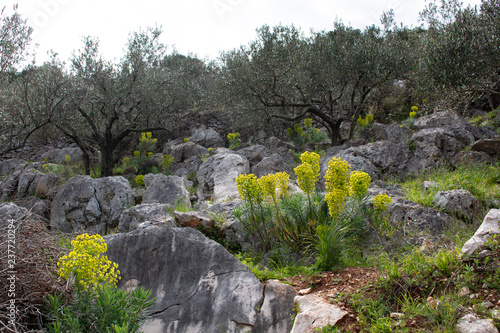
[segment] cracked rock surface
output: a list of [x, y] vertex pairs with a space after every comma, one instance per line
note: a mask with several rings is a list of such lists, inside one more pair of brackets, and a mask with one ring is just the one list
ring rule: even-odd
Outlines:
[[296, 293], [292, 287], [270, 282], [267, 287], [260, 282], [250, 270], [219, 244], [207, 238], [199, 232], [190, 228], [163, 228], [152, 226], [145, 229], [135, 230], [131, 232], [105, 236], [108, 247], [107, 255], [110, 260], [118, 263], [122, 278], [119, 283], [120, 288], [128, 285], [141, 286], [152, 291], [152, 297], [156, 297], [156, 302], [150, 310], [153, 314], [141, 329], [146, 333], [159, 332], [289, 332], [294, 304], [293, 299]]

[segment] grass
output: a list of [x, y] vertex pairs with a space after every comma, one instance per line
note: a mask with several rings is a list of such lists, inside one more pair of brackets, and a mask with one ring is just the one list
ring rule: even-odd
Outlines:
[[[454, 170], [444, 166], [440, 166], [433, 170], [425, 170], [420, 173], [409, 178], [400, 184], [406, 195], [406, 199], [416, 202], [424, 206], [434, 207], [433, 201], [434, 196], [440, 191], [447, 191], [457, 189], [463, 189], [468, 191], [480, 201], [482, 207], [487, 209], [495, 206], [495, 200], [500, 200], [500, 162], [492, 166], [485, 165], [475, 166], [462, 166]], [[422, 190], [422, 185], [424, 181], [428, 181], [432, 182], [432, 186], [426, 191]]]

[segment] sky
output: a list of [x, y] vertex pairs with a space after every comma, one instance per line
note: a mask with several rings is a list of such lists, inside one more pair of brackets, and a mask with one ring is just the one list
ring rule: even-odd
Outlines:
[[[175, 48], [180, 54], [192, 54], [204, 59], [214, 60], [219, 56], [221, 51], [228, 51], [248, 43], [256, 38], [256, 29], [265, 24], [270, 26], [293, 24], [307, 34], [311, 31], [332, 30], [334, 20], [340, 20], [346, 25], [361, 29], [372, 24], [379, 24], [382, 13], [391, 9], [395, 11], [396, 22], [402, 22], [408, 26], [419, 26], [418, 14], [426, 6], [426, 0], [255, 0], [114, 0], [26, 0], [20, 1], [2, 0], [0, 4], [6, 7], [6, 13], [11, 14], [13, 5], [18, 3], [18, 11], [34, 29], [32, 37], [32, 44], [37, 45], [35, 50], [37, 63], [41, 63], [47, 59], [47, 53], [50, 49], [58, 54], [60, 59], [66, 61], [70, 59], [73, 53], [83, 46], [82, 39], [85, 36], [97, 37], [100, 41], [100, 49], [104, 59], [112, 61], [119, 60], [124, 53], [123, 49], [130, 33], [157, 26], [163, 29], [161, 41], [169, 47], [169, 53]], [[481, 0], [465, 0], [465, 4], [479, 4]]]

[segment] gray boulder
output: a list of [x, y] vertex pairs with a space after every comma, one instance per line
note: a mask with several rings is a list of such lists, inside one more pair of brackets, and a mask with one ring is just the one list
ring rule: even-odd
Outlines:
[[458, 141], [465, 146], [472, 144], [475, 140], [470, 124], [460, 115], [458, 113], [451, 111], [442, 111], [416, 119], [416, 120], [413, 126], [417, 131], [424, 129], [439, 128], [444, 128]]
[[430, 232], [433, 235], [440, 235], [448, 227], [452, 220], [450, 216], [446, 214], [429, 207], [422, 206], [412, 201], [404, 200], [404, 193], [399, 186], [387, 185], [380, 181], [375, 181], [370, 187], [368, 191], [368, 201], [372, 202], [374, 196], [385, 193], [389, 195], [393, 200], [386, 211], [389, 216], [389, 221], [395, 225], [399, 225], [403, 224], [408, 227], [416, 231]]
[[83, 153], [80, 148], [76, 147], [71, 148], [70, 146], [62, 149], [55, 148], [44, 153], [41, 157], [44, 161], [51, 163], [59, 164], [66, 163], [66, 155], [70, 155], [70, 162], [77, 162], [81, 161], [83, 157]]
[[269, 289], [257, 280], [249, 270], [219, 244], [210, 240], [194, 229], [188, 228], [168, 228], [151, 227], [124, 234], [109, 235], [105, 237], [108, 246], [107, 257], [118, 264], [122, 278], [119, 283], [120, 287], [139, 285], [152, 291], [152, 296], [157, 298], [151, 310], [152, 315], [141, 329], [145, 332], [276, 332], [289, 332], [295, 292], [290, 286], [277, 287], [272, 284]]
[[498, 156], [500, 153], [500, 137], [497, 136], [497, 137], [489, 139], [482, 139], [477, 141], [471, 146], [471, 150], [486, 153], [491, 156]]
[[151, 203], [149, 204], [141, 204], [125, 210], [121, 213], [118, 227], [118, 231], [125, 232], [136, 229], [141, 223], [148, 222], [157, 226], [172, 227], [177, 226], [173, 217], [169, 213], [171, 206], [166, 204]]
[[456, 329], [457, 333], [498, 333], [498, 330], [491, 319], [481, 319], [473, 314], [467, 314], [459, 319], [456, 325]]
[[195, 228], [200, 227], [213, 228], [215, 225], [215, 221], [211, 218], [209, 214], [205, 212], [191, 211], [193, 212], [180, 212], [174, 210], [172, 214], [179, 227], [188, 227]]
[[266, 175], [281, 172], [286, 170], [289, 174], [292, 165], [285, 162], [280, 154], [276, 153], [264, 158], [257, 164], [252, 168], [252, 172], [259, 178]]
[[24, 163], [21, 159], [13, 158], [15, 159], [11, 159], [0, 161], [0, 177], [8, 175], [12, 173], [17, 170], [21, 169], [24, 167]]
[[162, 174], [153, 175], [149, 174], [144, 177], [144, 183], [147, 187], [142, 199], [142, 203], [157, 203], [173, 205], [179, 204], [189, 208], [191, 205], [189, 192], [186, 189], [183, 178], [176, 176], [166, 176]]
[[466, 257], [471, 256], [480, 252], [484, 249], [484, 245], [490, 235], [499, 234], [500, 232], [499, 224], [500, 220], [500, 209], [491, 209], [485, 217], [482, 223], [474, 235], [463, 245], [462, 250], [462, 255]]
[[253, 145], [238, 150], [236, 153], [240, 154], [246, 157], [250, 164], [250, 167], [252, 167], [260, 162], [265, 158], [271, 155], [269, 151], [265, 146], [261, 145]]
[[12, 221], [16, 221], [31, 216], [30, 212], [26, 208], [18, 206], [10, 201], [5, 203], [0, 203], [0, 229], [2, 229], [9, 225]]
[[51, 215], [51, 225], [53, 230], [58, 230], [65, 233], [70, 233], [85, 230], [102, 234], [106, 234], [110, 230], [118, 226], [120, 216], [123, 210], [132, 205], [134, 198], [133, 193], [129, 183], [124, 177], [109, 177], [94, 179], [89, 176], [83, 176], [79, 175], [72, 178], [62, 186], [52, 202]]
[[479, 151], [461, 151], [451, 160], [451, 164], [456, 168], [463, 166], [477, 165], [488, 164], [495, 164], [495, 159], [486, 153]]
[[208, 154], [208, 149], [194, 142], [190, 141], [186, 143], [183, 142], [178, 144], [171, 145], [170, 143], [166, 145], [163, 151], [163, 155], [171, 155], [174, 159], [173, 163], [179, 164], [184, 162], [194, 157], [199, 157], [203, 155]]
[[479, 207], [479, 200], [468, 191], [461, 189], [457, 189], [459, 190], [440, 191], [434, 195], [434, 204], [440, 208], [448, 214], [464, 219], [468, 221], [473, 221], [474, 216], [476, 215]]
[[438, 161], [444, 159], [450, 161], [467, 146], [454, 136], [453, 132], [446, 128], [424, 128], [413, 134], [411, 138], [411, 144], [414, 145], [414, 155], [409, 170], [415, 172], [427, 168], [435, 166]]
[[399, 144], [385, 140], [384, 140], [356, 147], [350, 148], [342, 152], [347, 155], [348, 154], [355, 156], [359, 156], [369, 161], [378, 169], [385, 173], [397, 175], [401, 174], [405, 172], [410, 155], [410, 153], [406, 145]]
[[249, 162], [245, 157], [228, 150], [224, 150], [218, 149], [216, 154], [208, 158], [200, 167], [197, 174], [197, 178], [199, 186], [197, 192], [198, 200], [212, 200], [212, 202], [216, 202], [228, 199], [238, 198], [239, 195], [235, 180], [238, 175], [249, 173]]
[[199, 128], [193, 130], [192, 134], [189, 138], [189, 140], [195, 143], [205, 147], [224, 147], [225, 141], [218, 132], [211, 128]]
[[295, 300], [298, 305], [298, 314], [296, 315], [293, 327], [290, 333], [311, 333], [318, 329], [329, 325], [333, 326], [347, 314], [347, 312], [342, 310], [336, 306], [321, 298], [313, 295], [308, 295], [304, 296], [296, 296]]

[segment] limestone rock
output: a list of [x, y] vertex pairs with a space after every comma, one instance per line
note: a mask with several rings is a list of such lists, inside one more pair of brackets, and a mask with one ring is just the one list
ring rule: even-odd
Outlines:
[[142, 203], [157, 203], [173, 205], [180, 204], [186, 207], [190, 207], [190, 197], [189, 193], [186, 189], [183, 178], [176, 176], [166, 176], [163, 174], [151, 175], [149, 174], [144, 177], [144, 183], [147, 187], [142, 199]]
[[197, 174], [197, 179], [199, 185], [197, 195], [199, 200], [211, 200], [215, 202], [231, 199], [238, 198], [239, 196], [235, 180], [238, 175], [249, 173], [249, 162], [245, 157], [228, 150], [222, 150], [218, 149], [216, 154], [208, 158], [200, 167]]
[[151, 309], [152, 315], [141, 329], [145, 332], [180, 332], [251, 332], [251, 331], [284, 333], [290, 330], [290, 316], [292, 312], [294, 291], [289, 288], [272, 286], [269, 290], [241, 263], [219, 244], [207, 238], [192, 228], [160, 228], [154, 226], [124, 234], [109, 235], [105, 237], [108, 246], [107, 257], [118, 264], [122, 278], [119, 283], [120, 288], [129, 285], [139, 285], [152, 291], [152, 297], [156, 297], [156, 301]]
[[118, 231], [125, 232], [136, 229], [139, 224], [146, 222], [150, 222], [155, 225], [167, 227], [173, 227], [177, 226], [174, 219], [169, 213], [171, 206], [166, 204], [151, 203], [149, 204], [141, 204], [125, 210], [121, 213], [118, 227]]
[[462, 151], [455, 155], [451, 162], [451, 164], [456, 168], [462, 166], [478, 165], [485, 164], [494, 164], [495, 159], [486, 153], [481, 151], [474, 151]]
[[472, 221], [479, 208], [479, 200], [468, 191], [461, 189], [458, 190], [440, 191], [434, 196], [434, 202], [438, 207], [442, 209], [448, 214], [462, 218], [466, 219], [468, 221]]
[[122, 177], [109, 177], [94, 179], [89, 176], [78, 175], [70, 179], [66, 184], [62, 185], [59, 191], [52, 202], [51, 217], [51, 225], [54, 230], [58, 230], [66, 233], [81, 231], [81, 229], [102, 234], [106, 234], [109, 230], [118, 226], [120, 216], [123, 210], [131, 205], [134, 198], [132, 190], [128, 181]]
[[260, 162], [265, 158], [271, 155], [271, 154], [265, 146], [261, 145], [253, 145], [238, 150], [236, 153], [240, 154], [246, 157], [250, 164], [250, 167], [252, 167]]
[[466, 257], [479, 253], [480, 251], [484, 249], [484, 245], [490, 235], [499, 234], [500, 232], [499, 224], [500, 220], [500, 209], [491, 209], [485, 217], [482, 223], [474, 235], [466, 242], [462, 248], [462, 255]]
[[204, 147], [221, 147], [225, 145], [225, 141], [218, 132], [211, 128], [205, 128], [201, 127], [203, 128], [194, 129], [191, 136], [189, 137], [189, 141], [200, 145]]
[[458, 320], [456, 327], [457, 333], [498, 333], [498, 330], [491, 319], [480, 319], [472, 314], [467, 314]]
[[482, 139], [477, 141], [471, 146], [471, 150], [475, 151], [484, 152], [491, 156], [497, 156], [500, 152], [500, 137], [497, 136], [497, 137], [489, 139]]
[[344, 317], [348, 313], [335, 306], [323, 299], [313, 295], [307, 295], [305, 296], [299, 296], [295, 297], [295, 301], [298, 303], [299, 313], [296, 315], [293, 327], [290, 333], [307, 333], [314, 332], [315, 329], [329, 325], [333, 325]]

